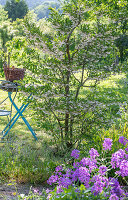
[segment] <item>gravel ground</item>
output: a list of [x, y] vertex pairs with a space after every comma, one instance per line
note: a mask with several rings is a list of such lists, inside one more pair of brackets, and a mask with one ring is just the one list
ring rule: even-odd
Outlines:
[[[16, 200], [19, 199], [15, 196], [16, 190], [14, 185], [2, 184], [4, 185], [0, 185], [0, 200]], [[30, 187], [33, 191], [35, 189], [36, 191], [36, 189], [41, 192], [42, 192], [43, 189], [47, 189], [45, 188], [41, 185], [37, 185], [35, 186], [28, 184], [16, 184], [16, 186], [18, 194], [23, 194], [27, 195], [29, 193]], [[128, 187], [124, 187], [125, 190], [128, 191]]]
[[[0, 185], [0, 200], [17, 200], [16, 194], [16, 190], [14, 185], [2, 184], [4, 185]], [[16, 186], [18, 194], [23, 194], [27, 195], [29, 192], [31, 186], [32, 190], [34, 189], [38, 189], [40, 192], [45, 188], [41, 185], [39, 185], [33, 186], [29, 184], [16, 184]]]

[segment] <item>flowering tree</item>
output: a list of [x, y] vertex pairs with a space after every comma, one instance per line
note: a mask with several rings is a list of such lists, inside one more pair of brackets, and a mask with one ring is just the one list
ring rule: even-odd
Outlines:
[[[62, 6], [63, 14], [54, 9], [51, 9], [50, 26], [52, 31], [50, 32], [42, 31], [37, 21], [29, 15], [25, 18], [26, 33], [27, 41], [20, 57], [20, 63], [28, 69], [28, 74], [27, 81], [28, 81], [31, 86], [23, 89], [27, 91], [31, 90], [34, 94], [33, 103], [33, 107], [35, 111], [34, 115], [37, 116], [38, 124], [47, 130], [47, 133], [52, 134], [56, 143], [60, 145], [63, 149], [70, 148], [80, 140], [85, 137], [90, 136], [90, 134], [95, 127], [101, 126], [104, 121], [104, 116], [101, 112], [101, 105], [97, 102], [93, 100], [93, 93], [91, 92], [101, 80], [109, 76], [113, 71], [116, 72], [120, 70], [119, 65], [116, 64], [116, 51], [115, 40], [117, 33], [113, 24], [113, 20], [106, 15], [106, 8], [107, 4], [93, 1], [72, 0], [70, 1], [66, 1]], [[30, 84], [30, 83], [34, 83], [34, 85]]]

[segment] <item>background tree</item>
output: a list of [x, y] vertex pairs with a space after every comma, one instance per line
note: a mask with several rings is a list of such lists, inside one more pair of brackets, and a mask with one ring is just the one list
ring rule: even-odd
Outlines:
[[34, 11], [37, 15], [39, 19], [46, 17], [48, 18], [49, 16], [49, 11], [50, 13], [49, 7], [55, 8], [58, 9], [60, 5], [60, 4], [54, 1], [50, 1], [49, 3], [49, 1], [45, 1], [44, 3], [38, 6], [34, 9]]
[[4, 7], [5, 11], [8, 11], [8, 17], [12, 19], [12, 21], [14, 21], [18, 18], [20, 19], [24, 17], [28, 11], [28, 7], [25, 1], [23, 0], [18, 1], [14, 0], [9, 0], [11, 1], [7, 1]]
[[3, 64], [6, 60], [7, 62], [7, 49], [6, 45], [7, 41], [11, 40], [12, 38], [12, 34], [10, 33], [12, 28], [11, 25], [10, 20], [8, 20], [8, 16], [6, 11], [1, 7], [3, 6], [0, 6], [0, 68], [2, 73], [3, 71]]

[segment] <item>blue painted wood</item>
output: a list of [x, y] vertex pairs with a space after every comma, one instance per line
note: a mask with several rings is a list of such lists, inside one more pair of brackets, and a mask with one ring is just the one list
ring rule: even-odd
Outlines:
[[[5, 136], [6, 136], [11, 129], [17, 121], [19, 118], [20, 117], [21, 117], [28, 128], [32, 134], [35, 139], [37, 140], [37, 139], [36, 135], [34, 131], [27, 120], [26, 119], [23, 114], [23, 113], [28, 106], [29, 104], [29, 102], [25, 104], [22, 104], [22, 105], [19, 109], [13, 100], [11, 96], [12, 92], [8, 92], [8, 96], [10, 101], [16, 110], [17, 111], [16, 113], [7, 125], [2, 132], [3, 134], [2, 140]], [[30, 95], [27, 99], [27, 102], [31, 97], [32, 99], [32, 95]]]

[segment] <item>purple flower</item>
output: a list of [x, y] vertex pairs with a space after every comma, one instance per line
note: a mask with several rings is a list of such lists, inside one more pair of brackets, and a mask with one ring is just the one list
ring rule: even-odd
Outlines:
[[66, 177], [60, 177], [59, 182], [59, 186], [61, 186], [65, 188], [69, 188], [67, 187], [72, 184], [72, 180], [70, 178]]
[[83, 167], [88, 166], [89, 166], [89, 171], [92, 172], [92, 170], [98, 168], [97, 164], [96, 166], [97, 160], [96, 159], [90, 158], [83, 158], [80, 162], [80, 163]]
[[103, 144], [103, 150], [111, 150], [112, 143], [112, 139], [109, 138], [105, 138]]
[[80, 163], [78, 162], [74, 162], [73, 165], [74, 168], [78, 168], [80, 165]]
[[61, 166], [57, 166], [55, 169], [56, 172], [62, 171], [63, 169], [63, 167]]
[[119, 174], [123, 177], [128, 176], [128, 161], [127, 160], [123, 160], [123, 162], [122, 160], [119, 167], [120, 169]]
[[42, 192], [39, 192], [39, 196], [43, 195], [42, 194]]
[[116, 194], [112, 194], [109, 199], [110, 200], [119, 200], [119, 198], [120, 197], [116, 196]]
[[128, 141], [125, 137], [121, 136], [119, 138], [119, 142], [124, 145], [126, 145], [128, 142]]
[[111, 187], [111, 194], [115, 194], [120, 197], [124, 195], [125, 193], [123, 189], [121, 189], [121, 187], [117, 179], [113, 178], [109, 178], [109, 184]]
[[128, 153], [128, 147], [124, 149], [127, 151]]
[[99, 157], [99, 153], [97, 152], [98, 151], [93, 148], [91, 148], [91, 150], [89, 152], [91, 158], [94, 158]]
[[107, 167], [103, 165], [99, 167], [99, 172], [101, 175], [105, 175], [107, 170]]
[[75, 180], [76, 182], [79, 176], [79, 169], [75, 169], [77, 170], [71, 173], [73, 174], [71, 176], [73, 183]]
[[89, 186], [90, 175], [89, 170], [85, 167], [80, 167], [79, 170], [79, 179], [83, 184], [84, 182], [85, 187], [88, 188]]
[[90, 162], [90, 158], [86, 158], [84, 157], [80, 162], [80, 163], [83, 167], [88, 166]]
[[64, 177], [71, 177], [71, 170], [69, 169], [67, 169], [66, 174], [65, 173]]
[[98, 193], [100, 193], [104, 190], [102, 189], [108, 185], [108, 179], [104, 177], [103, 177], [100, 175], [95, 175], [94, 177], [93, 175], [92, 182], [94, 182], [94, 186], [93, 184], [91, 191], [94, 195], [98, 195]]
[[124, 150], [120, 149], [118, 151], [113, 154], [112, 155], [111, 162], [112, 168], [116, 169], [114, 168], [117, 167], [117, 169], [120, 165], [122, 160], [125, 158], [126, 154]]
[[92, 172], [92, 170], [98, 168], [97, 164], [96, 166], [97, 160], [93, 159], [90, 159], [89, 166], [89, 171]]
[[76, 160], [77, 158], [78, 160], [79, 156], [80, 151], [76, 149], [74, 149], [71, 154], [71, 156], [75, 158]]
[[55, 183], [58, 179], [58, 176], [56, 175], [52, 175], [47, 181], [48, 184], [51, 185], [53, 184], [51, 183]]

